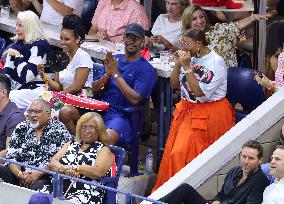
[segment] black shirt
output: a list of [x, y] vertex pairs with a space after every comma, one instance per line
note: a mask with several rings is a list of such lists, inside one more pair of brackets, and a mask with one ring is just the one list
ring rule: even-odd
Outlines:
[[265, 188], [270, 184], [267, 178], [260, 168], [255, 172], [249, 175], [248, 175], [247, 179], [238, 186], [237, 185], [240, 180], [242, 176], [242, 168], [239, 166], [231, 169], [225, 179], [221, 191], [217, 195], [214, 200], [219, 200], [223, 204], [261, 204], [263, 200], [263, 192]]

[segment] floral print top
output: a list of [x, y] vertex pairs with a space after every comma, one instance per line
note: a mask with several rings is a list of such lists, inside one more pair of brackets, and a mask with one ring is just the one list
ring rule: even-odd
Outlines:
[[237, 60], [236, 51], [236, 47], [235, 43], [237, 38], [241, 36], [241, 34], [240, 30], [238, 26], [238, 22], [233, 22], [228, 24], [226, 23], [218, 23], [213, 26], [207, 33], [206, 31], [206, 37], [209, 42], [209, 48], [213, 49], [215, 51], [221, 56], [224, 58], [226, 67], [235, 67], [238, 65]]
[[28, 121], [24, 121], [17, 126], [12, 134], [10, 144], [7, 150], [6, 158], [20, 162], [30, 165], [43, 168], [47, 165], [51, 157], [55, 155], [62, 146], [69, 141], [73, 140], [73, 137], [66, 128], [63, 123], [59, 122], [60, 121], [50, 119], [44, 129], [42, 135], [38, 141], [33, 127], [31, 127]]

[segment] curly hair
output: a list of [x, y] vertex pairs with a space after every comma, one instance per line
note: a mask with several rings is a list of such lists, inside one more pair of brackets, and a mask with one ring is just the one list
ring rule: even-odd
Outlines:
[[72, 30], [75, 37], [76, 38], [80, 38], [79, 42], [80, 44], [84, 41], [85, 37], [85, 29], [81, 21], [81, 19], [78, 15], [74, 14], [69, 14], [71, 15], [67, 15], [63, 18], [62, 29], [67, 29]]

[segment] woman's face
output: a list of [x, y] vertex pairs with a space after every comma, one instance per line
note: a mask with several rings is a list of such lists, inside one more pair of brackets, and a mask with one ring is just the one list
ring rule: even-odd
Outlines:
[[20, 40], [24, 41], [25, 39], [25, 30], [24, 25], [20, 22], [21, 21], [17, 19], [16, 22], [16, 33], [18, 36], [18, 40]]
[[180, 40], [180, 49], [184, 50], [185, 51], [189, 51], [192, 55], [196, 55], [198, 50], [198, 45], [197, 45], [198, 43], [189, 37], [183, 36], [182, 36]]
[[91, 120], [83, 124], [82, 125], [80, 130], [81, 132], [81, 138], [84, 143], [90, 144], [96, 141], [97, 141], [99, 132], [98, 131], [97, 126], [95, 120]]
[[62, 29], [60, 35], [60, 42], [64, 52], [67, 53], [71, 53], [75, 51], [79, 46], [79, 39], [77, 38], [75, 38], [73, 31], [69, 29]]
[[179, 5], [178, 5], [176, 0], [166, 0], [166, 9], [169, 16], [180, 16], [182, 15], [181, 10]]
[[204, 14], [201, 10], [197, 10], [193, 12], [192, 17], [191, 28], [196, 29], [198, 29], [204, 31], [206, 27], [207, 21], [206, 23], [206, 19]]

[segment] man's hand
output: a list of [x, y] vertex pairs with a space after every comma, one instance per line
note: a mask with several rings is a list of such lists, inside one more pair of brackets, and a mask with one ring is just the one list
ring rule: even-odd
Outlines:
[[108, 38], [109, 40], [109, 37], [106, 30], [100, 30], [96, 33], [96, 37], [107, 40]]
[[113, 75], [118, 72], [118, 60], [115, 58], [114, 57], [111, 52], [107, 52], [105, 57], [104, 59], [105, 71], [108, 77], [109, 76]]
[[221, 204], [221, 202], [219, 201], [214, 201], [210, 204]]
[[257, 75], [255, 75], [255, 79], [259, 84], [263, 86], [269, 90], [272, 90], [273, 86], [273, 83], [263, 74], [262, 73], [262, 78]]
[[21, 184], [26, 187], [30, 188], [34, 182], [35, 182], [41, 177], [42, 173], [42, 172], [34, 170], [30, 170], [32, 171], [28, 171], [21, 173], [20, 172], [19, 179]]

